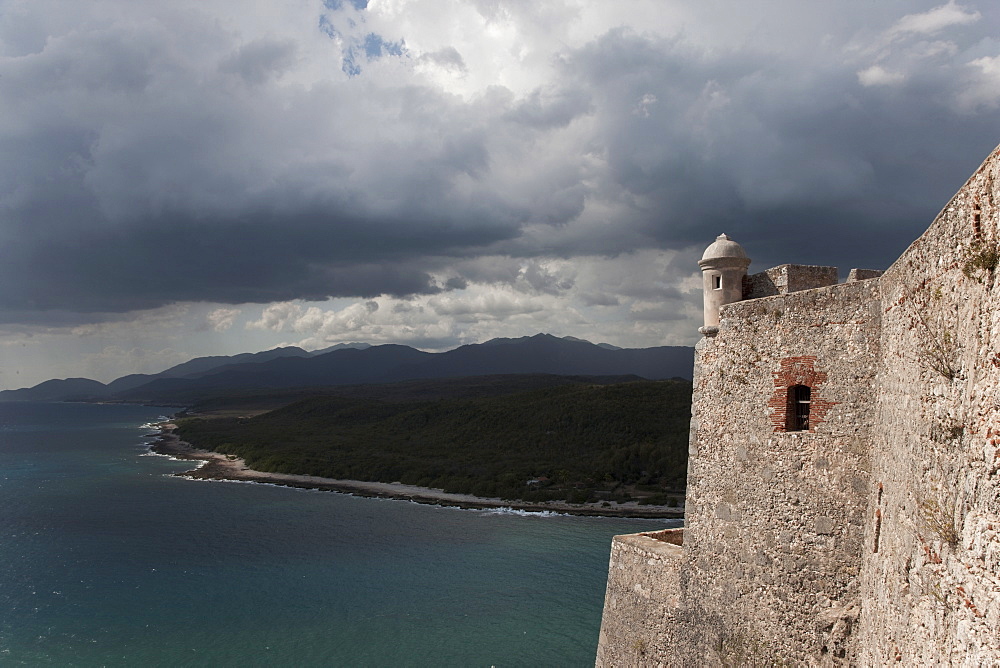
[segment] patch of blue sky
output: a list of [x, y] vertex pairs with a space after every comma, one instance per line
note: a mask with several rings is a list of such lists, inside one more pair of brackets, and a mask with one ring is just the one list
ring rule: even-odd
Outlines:
[[344, 51], [342, 66], [342, 71], [346, 73], [349, 77], [359, 76], [362, 70], [360, 64], [356, 63], [354, 50], [353, 48], [349, 48]]
[[359, 75], [362, 70], [361, 64], [362, 56], [368, 62], [376, 60], [385, 56], [403, 56], [405, 49], [404, 41], [394, 42], [386, 41], [379, 34], [370, 33], [365, 36], [360, 46], [353, 46], [344, 48], [342, 70], [349, 76], [353, 77]]
[[[367, 33], [360, 41], [352, 35], [343, 33], [344, 27], [338, 29], [333, 18], [326, 14], [321, 14], [318, 21], [319, 30], [331, 39], [341, 39], [343, 44], [342, 70], [350, 77], [361, 75], [363, 63], [377, 60], [385, 56], [403, 56], [405, 51], [405, 43], [401, 40], [397, 42], [388, 41], [376, 33]], [[349, 5], [359, 11], [367, 9], [368, 0], [323, 0], [324, 7], [331, 11], [342, 11]], [[359, 25], [349, 13], [345, 17], [347, 21], [347, 29], [351, 34]], [[364, 18], [357, 17], [363, 25]]]
[[[338, 10], [342, 9], [345, 3], [344, 0], [324, 0], [323, 3], [324, 7], [331, 10]], [[367, 8], [368, 2], [370, 0], [347, 0], [347, 4], [351, 5], [357, 10], [363, 10]]]
[[321, 15], [319, 19], [319, 30], [328, 36], [328, 37], [333, 38], [337, 37], [339, 33], [326, 15]]
[[366, 56], [370, 60], [374, 60], [380, 58], [384, 55], [388, 55], [399, 56], [403, 54], [404, 46], [403, 42], [386, 42], [381, 36], [374, 33], [369, 33], [364, 40], [364, 48]]

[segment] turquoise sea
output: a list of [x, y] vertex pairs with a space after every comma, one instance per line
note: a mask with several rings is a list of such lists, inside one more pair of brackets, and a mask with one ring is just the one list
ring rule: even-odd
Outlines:
[[0, 665], [109, 666], [593, 666], [612, 535], [679, 525], [671, 520], [629, 520], [462, 510], [255, 484], [193, 481], [166, 475], [190, 468], [190, 464], [146, 454], [148, 424], [171, 409], [119, 405], [0, 403]]

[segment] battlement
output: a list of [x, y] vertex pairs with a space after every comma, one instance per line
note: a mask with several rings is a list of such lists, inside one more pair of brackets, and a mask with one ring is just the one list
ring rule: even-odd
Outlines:
[[[789, 264], [783, 264], [776, 267], [745, 277], [743, 283], [743, 299], [745, 300], [785, 294], [835, 285], [838, 281], [838, 267]], [[880, 277], [883, 272], [878, 270], [862, 269], [851, 269], [846, 282], [853, 282]]]
[[783, 264], [762, 272], [745, 277], [743, 285], [743, 299], [752, 299], [829, 286], [838, 283], [838, 271], [837, 267], [788, 264]]

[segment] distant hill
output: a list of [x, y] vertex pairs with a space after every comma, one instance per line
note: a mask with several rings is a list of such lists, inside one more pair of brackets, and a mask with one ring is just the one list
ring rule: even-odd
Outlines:
[[[608, 343], [597, 343], [596, 345], [599, 347], [611, 350], [622, 350], [622, 348]], [[564, 340], [588, 343], [588, 341], [575, 337], [567, 336], [562, 338], [566, 339]]]
[[258, 363], [281, 357], [308, 357], [312, 354], [298, 347], [282, 347], [256, 353], [244, 353], [231, 356], [216, 356], [198, 357], [170, 368], [157, 374], [132, 374], [116, 379], [107, 385], [107, 396], [141, 386], [160, 378], [194, 377], [200, 375], [229, 364], [250, 363]]
[[372, 347], [371, 344], [359, 342], [353, 342], [349, 343], [341, 343], [322, 349], [310, 352], [310, 356], [315, 356], [339, 350], [348, 349], [357, 349], [361, 350]]
[[[495, 339], [482, 344], [466, 345], [443, 353], [428, 353], [407, 346], [354, 344], [325, 352], [310, 353], [295, 347], [281, 348], [259, 353], [220, 357], [198, 358], [154, 375], [129, 375], [105, 385], [91, 380], [85, 387], [76, 380], [61, 393], [59, 384], [71, 381], [46, 381], [55, 384], [42, 389], [43, 401], [85, 398], [187, 404], [194, 400], [232, 391], [283, 390], [289, 388], [388, 383], [415, 380], [510, 374], [598, 375], [632, 375], [651, 380], [692, 377], [693, 349], [689, 347], [658, 347], [642, 349], [618, 349], [607, 344], [596, 345], [582, 340], [539, 334], [515, 339]], [[43, 384], [34, 388], [0, 392], [0, 400], [38, 400], [34, 390], [42, 388]]]
[[[131, 374], [117, 379], [108, 384], [84, 378], [75, 378], [60, 380], [49, 380], [30, 388], [0, 391], [0, 401], [64, 401], [106, 399], [113, 398], [119, 393], [144, 385], [160, 378], [193, 377], [225, 365], [235, 363], [256, 363], [287, 356], [307, 357], [315, 354], [296, 347], [282, 347], [256, 353], [243, 353], [231, 356], [215, 356], [199, 357], [169, 368], [157, 374]], [[367, 346], [367, 344], [339, 344], [343, 346]]]
[[603, 375], [635, 375], [652, 381], [676, 377], [691, 379], [694, 351], [688, 347], [665, 347], [611, 350], [587, 342], [567, 340], [545, 334], [535, 336], [468, 345], [443, 353], [428, 353], [405, 346], [393, 345], [374, 346], [363, 350], [345, 349], [308, 358], [283, 357], [260, 363], [227, 364], [195, 378], [163, 378], [119, 394], [119, 398], [135, 401], [182, 403], [221, 392], [236, 390], [275, 390], [305, 386], [315, 387], [345, 385], [390, 383], [411, 380], [506, 374]]
[[156, 374], [132, 374], [121, 377], [107, 384], [84, 378], [76, 378], [46, 381], [34, 387], [0, 391], [0, 401], [63, 401], [109, 399], [115, 398], [118, 394], [162, 378], [196, 377], [228, 364], [257, 363], [281, 357], [310, 357], [336, 350], [369, 348], [371, 344], [361, 343], [347, 343], [312, 352], [293, 346], [282, 347], [255, 353], [245, 353], [229, 356], [210, 356], [194, 358], [186, 362], [176, 365]]
[[[561, 338], [546, 334], [516, 339], [496, 339], [483, 344], [471, 344], [418, 361], [398, 372], [413, 378], [433, 378], [501, 374], [541, 373], [563, 375], [634, 375], [653, 380], [677, 377], [691, 379], [693, 367], [693, 349], [686, 347], [659, 347], [640, 349], [615, 349], [572, 338]], [[401, 377], [392, 380], [405, 380]]]
[[33, 387], [14, 390], [7, 390], [0, 392], [0, 401], [65, 401], [84, 400], [105, 395], [107, 388], [103, 383], [85, 378], [69, 378], [48, 380]]

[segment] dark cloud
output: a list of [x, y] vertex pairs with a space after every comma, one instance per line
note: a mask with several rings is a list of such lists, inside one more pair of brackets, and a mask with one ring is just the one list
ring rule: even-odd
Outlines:
[[220, 71], [239, 75], [250, 85], [263, 83], [273, 76], [277, 76], [294, 64], [296, 50], [294, 42], [288, 40], [278, 41], [263, 39], [254, 41], [242, 46], [229, 57], [223, 60], [220, 65]]
[[519, 125], [542, 129], [564, 127], [577, 118], [592, 110], [590, 94], [581, 88], [555, 87], [546, 89], [537, 89], [515, 104], [505, 116], [508, 120]]
[[583, 303], [589, 306], [616, 306], [620, 304], [620, 300], [617, 296], [605, 293], [585, 293], [580, 296]]
[[911, 80], [891, 88], [861, 86], [853, 63], [838, 62], [839, 54], [829, 47], [825, 67], [804, 71], [793, 52], [780, 57], [751, 50], [706, 55], [677, 40], [657, 39], [619, 28], [580, 50], [567, 63], [567, 73], [592, 92], [600, 112], [601, 140], [607, 152], [611, 179], [626, 193], [639, 199], [644, 210], [637, 222], [644, 232], [666, 247], [705, 243], [723, 230], [752, 248], [761, 268], [784, 262], [886, 266], [917, 236], [997, 140], [998, 114], [995, 108], [972, 114], [951, 106], [963, 85], [951, 63], [917, 72]]
[[504, 226], [457, 229], [444, 220], [376, 220], [340, 217], [333, 213], [296, 211], [294, 215], [252, 214], [236, 219], [197, 219], [188, 214], [164, 215], [138, 225], [102, 226], [100, 220], [82, 226], [80, 221], [58, 234], [6, 247], [0, 272], [0, 302], [23, 318], [28, 312], [72, 309], [82, 312], [110, 312], [153, 308], [175, 301], [201, 301], [231, 303], [284, 301], [297, 298], [321, 300], [329, 296], [360, 296], [428, 294], [441, 290], [414, 258], [492, 241], [510, 234]]
[[[850, 13], [786, 6], [787, 45], [748, 31], [742, 40], [706, 42], [682, 30], [671, 36], [617, 27], [538, 62], [553, 69], [549, 80], [519, 92], [498, 82], [463, 97], [439, 82], [472, 76], [479, 60], [467, 45], [418, 50], [414, 42], [363, 23], [367, 2], [326, 0], [327, 15], [307, 21], [309, 34], [245, 35], [206, 12], [159, 9], [149, 21], [115, 19], [113, 12], [49, 18], [21, 7], [0, 28], [0, 322], [63, 322], [177, 302], [260, 303], [297, 299], [425, 295], [481, 283], [517, 284], [537, 293], [557, 294], [574, 288], [573, 277], [546, 273], [530, 258], [625, 254], [642, 248], [681, 249], [693, 254], [723, 230], [744, 244], [760, 269], [784, 262], [883, 267], [914, 239], [998, 140], [1000, 95], [986, 65], [999, 55], [997, 8], [983, 6], [899, 22], [904, 15], [934, 12], [934, 3], [852, 3]], [[613, 305], [641, 288], [623, 285], [587, 291], [589, 305]], [[485, 3], [487, 21], [513, 20], [521, 6]], [[658, 284], [648, 289], [649, 299], [681, 299]], [[735, 18], [719, 16], [720, 28], [736, 35]], [[560, 25], [555, 9], [544, 16], [550, 30]], [[667, 318], [649, 309], [639, 319]]]

